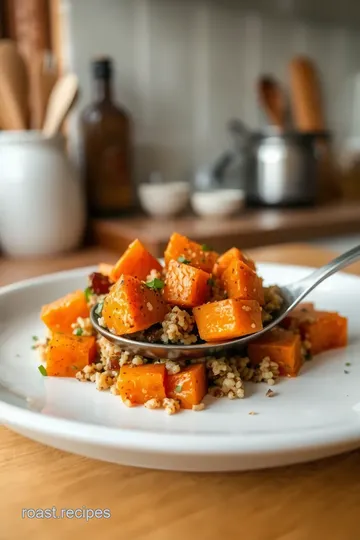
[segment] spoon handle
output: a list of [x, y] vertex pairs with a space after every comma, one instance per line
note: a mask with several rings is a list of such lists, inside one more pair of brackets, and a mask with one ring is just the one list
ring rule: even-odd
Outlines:
[[289, 287], [295, 292], [296, 296], [300, 296], [299, 301], [303, 298], [322, 282], [335, 273], [360, 259], [360, 245], [359, 245], [340, 255], [322, 267], [316, 270], [306, 277], [299, 281], [293, 284]]

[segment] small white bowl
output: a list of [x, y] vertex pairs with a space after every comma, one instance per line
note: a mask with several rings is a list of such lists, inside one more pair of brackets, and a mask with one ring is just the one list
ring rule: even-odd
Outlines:
[[239, 211], [244, 206], [245, 196], [245, 191], [238, 189], [225, 189], [221, 190], [217, 190], [208, 192], [195, 192], [191, 198], [191, 204], [194, 211], [200, 216], [211, 216], [224, 217], [229, 216]]
[[185, 209], [189, 200], [189, 184], [186, 182], [171, 182], [169, 183], [164, 183], [148, 184], [144, 183], [139, 185], [138, 192], [141, 205], [147, 213], [155, 217], [165, 218], [177, 215]]

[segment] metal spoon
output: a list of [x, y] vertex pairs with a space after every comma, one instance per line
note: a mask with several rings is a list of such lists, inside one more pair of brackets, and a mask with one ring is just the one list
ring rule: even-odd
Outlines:
[[95, 330], [107, 339], [120, 347], [124, 350], [151, 358], [162, 358], [175, 359], [183, 357], [197, 358], [221, 353], [228, 350], [245, 346], [252, 340], [261, 336], [280, 323], [289, 312], [298, 304], [315, 288], [326, 279], [343, 268], [360, 259], [360, 245], [334, 259], [326, 265], [316, 270], [306, 277], [296, 282], [280, 288], [284, 301], [282, 306], [276, 317], [263, 329], [257, 333], [226, 341], [217, 343], [204, 343], [192, 345], [170, 345], [142, 342], [116, 335], [112, 333], [98, 324], [98, 320], [99, 316], [96, 312], [96, 305], [91, 311], [90, 317]]

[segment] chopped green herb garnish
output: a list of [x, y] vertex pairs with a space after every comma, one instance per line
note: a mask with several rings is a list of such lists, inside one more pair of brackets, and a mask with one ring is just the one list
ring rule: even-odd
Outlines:
[[145, 283], [148, 288], [151, 289], [155, 290], [159, 290], [163, 289], [164, 285], [164, 281], [158, 278], [154, 278], [154, 279]]
[[32, 345], [31, 348], [33, 350], [37, 349], [36, 348], [36, 345]]
[[344, 370], [345, 375], [346, 374], [349, 374], [350, 372], [346, 370]]
[[103, 302], [99, 302], [95, 310], [95, 315], [96, 313], [99, 317], [100, 316], [102, 315], [103, 303]]
[[182, 390], [182, 385], [177, 385], [175, 388], [175, 392], [181, 392]]
[[91, 287], [87, 287], [84, 291], [86, 302], [89, 302], [90, 298], [94, 293]]
[[38, 336], [34, 335], [32, 337], [33, 342], [34, 341], [38, 341], [39, 340]]
[[179, 263], [186, 264], [190, 264], [191, 261], [186, 259], [182, 254], [181, 256], [179, 256], [177, 260]]
[[346, 366], [351, 366], [351, 363], [350, 362], [346, 362], [345, 365]]
[[201, 247], [202, 251], [205, 252], [213, 251], [213, 249], [209, 246], [206, 244], [202, 244]]
[[213, 287], [215, 284], [215, 280], [213, 278], [209, 278], [207, 281], [207, 284], [211, 287]]
[[78, 336], [82, 336], [83, 334], [83, 329], [81, 328], [77, 328], [74, 333], [74, 335]]
[[75, 365], [70, 366], [72, 367], [72, 369], [77, 371], [80, 369]]
[[41, 374], [41, 375], [46, 376], [47, 376], [47, 372], [46, 369], [43, 365], [39, 365], [38, 368], [38, 369]]

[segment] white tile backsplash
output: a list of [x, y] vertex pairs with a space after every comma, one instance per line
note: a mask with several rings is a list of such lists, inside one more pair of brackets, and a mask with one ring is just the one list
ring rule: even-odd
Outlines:
[[[76, 71], [80, 78], [81, 94], [78, 110], [91, 100], [90, 70], [89, 65], [92, 57], [105, 54], [113, 57], [116, 65], [115, 84], [116, 99], [131, 111], [135, 126], [136, 179], [144, 179], [152, 169], [160, 169], [168, 179], [179, 179], [192, 176], [195, 169], [221, 152], [227, 144], [225, 125], [228, 119], [234, 116], [241, 118], [252, 128], [259, 128], [264, 120], [257, 104], [255, 82], [260, 73], [273, 73], [287, 87], [287, 65], [293, 54], [304, 53], [312, 56], [320, 68], [324, 87], [327, 116], [331, 129], [335, 130], [338, 142], [353, 131], [353, 77], [360, 69], [360, 38], [355, 28], [310, 22], [286, 16], [291, 12], [308, 13], [313, 2], [301, 2], [293, 0], [277, 0], [278, 17], [265, 8], [268, 3], [263, 1], [207, 0], [63, 0], [68, 40], [66, 46], [68, 67]], [[78, 148], [80, 144], [74, 118], [71, 133], [73, 145]], [[256, 11], [258, 5], [264, 8]]]

